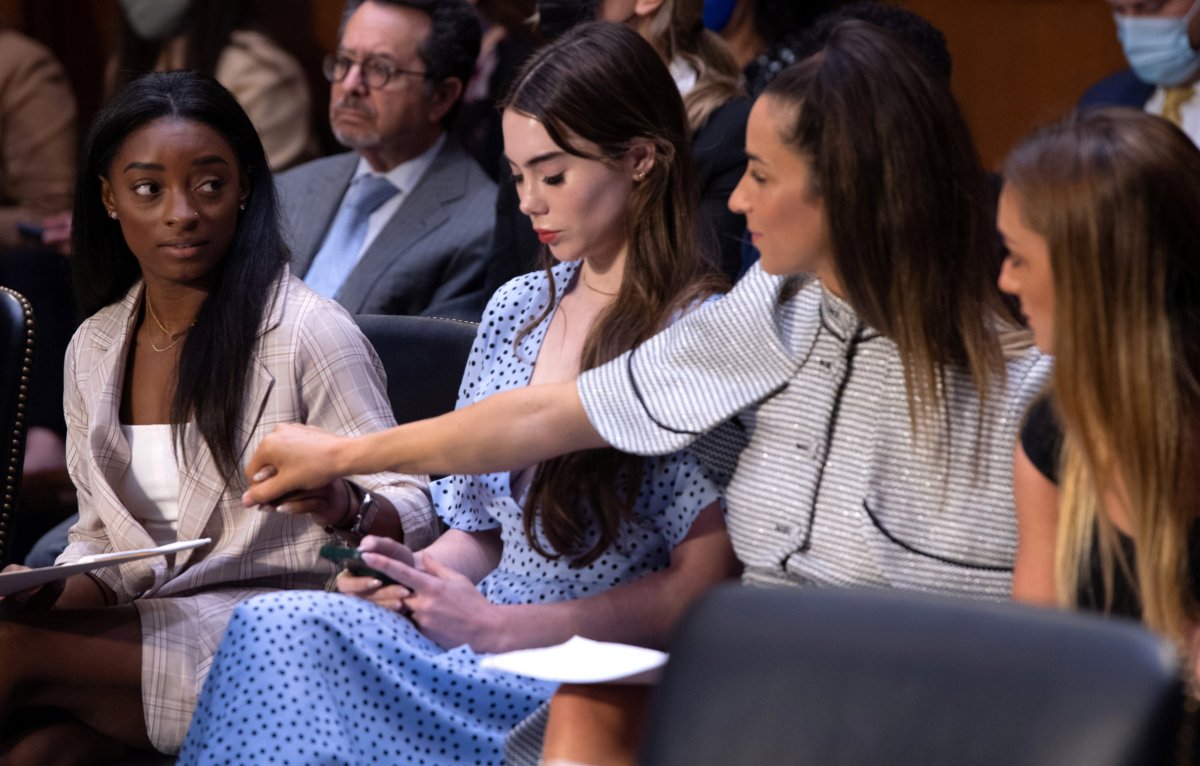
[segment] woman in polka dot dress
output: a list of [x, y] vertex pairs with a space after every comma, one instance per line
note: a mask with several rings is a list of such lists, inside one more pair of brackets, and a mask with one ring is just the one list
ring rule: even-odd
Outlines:
[[[236, 611], [214, 663], [182, 752], [181, 764], [500, 763], [505, 734], [552, 694], [553, 684], [478, 668], [479, 654], [554, 644], [575, 635], [661, 647], [682, 610], [699, 592], [736, 571], [715, 486], [689, 453], [644, 460], [604, 448], [510, 472], [450, 477], [435, 484], [435, 503], [450, 531], [415, 555], [395, 540], [367, 536], [361, 544], [365, 562], [403, 585], [342, 574], [338, 594], [295, 592], [251, 600]], [[547, 270], [514, 279], [495, 293], [484, 315], [461, 386], [459, 407], [507, 389], [545, 382], [566, 381], [634, 346], [721, 287], [693, 234], [694, 182], [682, 102], [665, 66], [646, 42], [620, 25], [584, 25], [537, 54], [517, 77], [502, 118], [507, 156], [522, 204], [548, 251]]]

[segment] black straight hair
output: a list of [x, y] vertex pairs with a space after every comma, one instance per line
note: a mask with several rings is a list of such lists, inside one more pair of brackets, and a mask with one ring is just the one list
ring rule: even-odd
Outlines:
[[213, 79], [190, 72], [149, 73], [123, 87], [95, 119], [86, 138], [78, 172], [73, 215], [73, 276], [78, 308], [86, 316], [121, 299], [141, 276], [139, 265], [124, 239], [119, 225], [109, 218], [101, 198], [101, 178], [109, 176], [111, 164], [130, 134], [158, 119], [176, 119], [196, 122], [212, 128], [228, 142], [237, 158], [248, 192], [230, 247], [217, 269], [214, 284], [183, 344], [171, 412], [172, 434], [177, 447], [182, 445], [183, 424], [193, 417], [227, 482], [238, 472], [241, 447], [237, 435], [247, 376], [262, 318], [274, 293], [273, 286], [286, 267], [290, 254], [281, 236], [274, 185], [261, 142], [252, 124], [233, 96]]

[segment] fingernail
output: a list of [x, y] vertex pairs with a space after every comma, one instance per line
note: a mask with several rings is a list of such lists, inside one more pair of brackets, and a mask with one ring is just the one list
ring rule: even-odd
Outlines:
[[257, 472], [252, 478], [253, 481], [260, 482], [272, 477], [275, 473], [275, 470], [273, 466], [265, 466]]

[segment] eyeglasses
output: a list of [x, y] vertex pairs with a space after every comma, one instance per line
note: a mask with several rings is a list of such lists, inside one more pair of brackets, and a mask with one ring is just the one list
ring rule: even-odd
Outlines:
[[426, 72], [402, 69], [394, 66], [385, 58], [371, 55], [360, 61], [341, 54], [329, 54], [323, 58], [323, 74], [330, 83], [342, 82], [347, 76], [354, 65], [360, 65], [360, 78], [369, 89], [382, 89], [396, 75], [409, 75], [424, 78], [428, 76]]

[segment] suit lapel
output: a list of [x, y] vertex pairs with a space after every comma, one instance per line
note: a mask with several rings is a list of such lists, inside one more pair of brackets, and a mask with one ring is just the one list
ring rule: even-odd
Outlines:
[[418, 250], [417, 245], [424, 237], [444, 223], [449, 216], [448, 203], [465, 195], [465, 175], [463, 162], [473, 162], [457, 145], [451, 137], [446, 142], [424, 175], [413, 189], [407, 193], [397, 211], [372, 242], [337, 295], [337, 300], [353, 314], [360, 313], [368, 296], [382, 274], [393, 269], [406, 269], [429, 253]]
[[89, 416], [88, 445], [95, 464], [90, 487], [97, 512], [103, 519], [118, 549], [154, 546], [153, 540], [120, 500], [118, 488], [131, 460], [129, 444], [121, 430], [119, 418], [129, 347], [132, 341], [136, 309], [143, 285], [139, 280], [127, 293], [121, 303], [119, 312], [109, 315], [103, 326], [97, 327], [93, 336], [96, 347], [104, 349], [93, 371], [87, 395]]
[[351, 151], [323, 164], [313, 172], [299, 193], [300, 199], [286, 201], [285, 208], [290, 214], [288, 219], [292, 249], [292, 272], [303, 277], [323, 242], [337, 212], [358, 164], [358, 155]]

